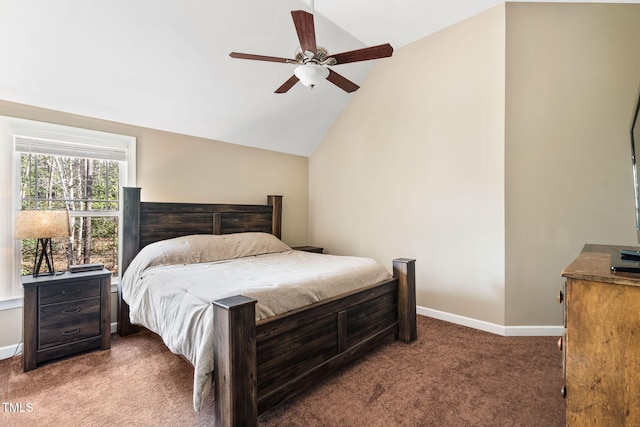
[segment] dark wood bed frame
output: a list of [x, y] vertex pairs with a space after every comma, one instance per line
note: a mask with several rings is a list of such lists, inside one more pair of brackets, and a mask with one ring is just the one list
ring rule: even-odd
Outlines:
[[[256, 426], [259, 414], [296, 394], [302, 389], [319, 381], [358, 357], [369, 352], [391, 337], [407, 343], [416, 340], [415, 259], [393, 259], [393, 279], [267, 319], [255, 322], [255, 300], [241, 295], [213, 301], [215, 326], [214, 371], [215, 411], [217, 424], [224, 426]], [[139, 188], [123, 188], [123, 245], [122, 268], [123, 273], [141, 248], [156, 241], [191, 234], [222, 234], [252, 231], [269, 232], [281, 238], [282, 196], [268, 196], [268, 205], [205, 204], [190, 203], [141, 202]], [[122, 336], [137, 332], [139, 327], [130, 323], [128, 306], [118, 291], [118, 333]]]

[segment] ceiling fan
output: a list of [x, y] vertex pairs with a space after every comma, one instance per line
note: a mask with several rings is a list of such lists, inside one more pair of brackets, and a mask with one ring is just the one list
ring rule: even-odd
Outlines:
[[389, 43], [371, 47], [330, 55], [326, 49], [316, 45], [316, 39], [313, 14], [301, 10], [291, 11], [291, 13], [300, 44], [294, 59], [233, 52], [229, 53], [232, 58], [256, 60], [292, 64], [298, 64], [293, 76], [277, 89], [274, 93], [285, 93], [299, 81], [306, 86], [312, 88], [324, 79], [329, 81], [349, 93], [357, 90], [359, 86], [329, 68], [331, 66], [388, 57], [392, 56], [393, 48]]

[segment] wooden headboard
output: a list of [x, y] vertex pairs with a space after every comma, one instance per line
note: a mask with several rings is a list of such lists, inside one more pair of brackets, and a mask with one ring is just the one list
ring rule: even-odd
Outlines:
[[[144, 246], [157, 241], [193, 234], [226, 234], [242, 232], [268, 232], [281, 239], [282, 207], [282, 196], [273, 195], [267, 196], [267, 205], [217, 204], [156, 202], [141, 202], [141, 188], [124, 187], [122, 199], [123, 207], [122, 228], [123, 232], [121, 270], [123, 274], [133, 259]], [[129, 309], [119, 290], [118, 303], [118, 333], [122, 335], [121, 328], [128, 324]]]

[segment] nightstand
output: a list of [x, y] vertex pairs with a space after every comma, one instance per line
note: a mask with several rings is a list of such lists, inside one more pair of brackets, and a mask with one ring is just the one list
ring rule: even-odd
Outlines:
[[323, 249], [322, 247], [308, 246], [300, 246], [298, 247], [293, 247], [292, 249], [301, 251], [317, 253], [323, 253]]
[[24, 289], [23, 346], [23, 372], [34, 370], [41, 362], [95, 348], [109, 349], [111, 344], [110, 323], [110, 286], [112, 273], [107, 269], [93, 271], [72, 273], [68, 272], [47, 276], [22, 276], [22, 284]]

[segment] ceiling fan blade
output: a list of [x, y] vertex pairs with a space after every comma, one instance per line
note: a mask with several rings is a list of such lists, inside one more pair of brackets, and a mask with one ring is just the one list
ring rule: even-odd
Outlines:
[[390, 57], [393, 52], [393, 48], [389, 43], [385, 44], [369, 47], [341, 53], [330, 56], [336, 60], [336, 65], [347, 63], [363, 61], [387, 57]]
[[359, 86], [337, 73], [329, 68], [329, 74], [326, 79], [331, 82], [345, 91], [349, 93], [356, 91], [359, 87]]
[[291, 12], [296, 30], [297, 32], [302, 52], [311, 51], [315, 55], [317, 51], [314, 21], [313, 15], [307, 12], [300, 10]]
[[299, 80], [294, 74], [291, 78], [290, 78], [282, 85], [274, 92], [276, 93], [285, 93], [295, 85]]
[[285, 63], [297, 63], [297, 61], [293, 59], [284, 58], [260, 55], [241, 53], [236, 52], [232, 52], [228, 55], [233, 58], [254, 60], [274, 62]]

